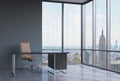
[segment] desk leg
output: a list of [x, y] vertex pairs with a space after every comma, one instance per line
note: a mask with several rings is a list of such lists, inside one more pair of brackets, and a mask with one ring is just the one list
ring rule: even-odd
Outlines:
[[56, 71], [56, 54], [54, 53], [50, 54], [48, 54], [48, 67], [50, 67], [52, 71], [48, 71], [49, 73], [54, 74], [56, 73], [55, 69]]
[[12, 71], [10, 75], [11, 77], [15, 77], [15, 54], [13, 54], [12, 57]]
[[56, 57], [54, 52], [54, 73], [55, 75], [56, 65]]
[[40, 56], [40, 63], [39, 68], [43, 69], [42, 68], [42, 53]]

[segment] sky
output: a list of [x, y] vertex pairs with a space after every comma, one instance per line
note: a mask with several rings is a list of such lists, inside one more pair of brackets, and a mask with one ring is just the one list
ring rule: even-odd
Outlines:
[[[61, 15], [62, 11], [60, 3], [53, 3], [43, 2], [43, 16], [42, 20], [43, 34], [43, 46], [61, 46], [61, 20], [62, 22]], [[66, 4], [63, 6], [65, 7], [64, 10], [64, 44], [66, 47], [76, 47], [80, 48], [80, 33], [81, 19], [80, 21], [81, 16], [80, 9], [80, 5]], [[111, 31], [111, 44], [114, 45], [116, 40], [118, 40], [118, 44], [120, 45], [120, 35], [119, 37], [120, 31], [119, 33], [120, 27], [120, 8], [117, 7], [120, 5], [120, 0], [111, 0]], [[104, 33], [105, 38], [106, 36], [106, 0], [97, 0], [96, 3], [97, 7], [96, 14], [96, 28], [97, 26], [96, 35], [96, 43], [98, 46], [99, 42], [99, 38], [103, 29]], [[86, 32], [85, 34], [86, 38], [86, 42], [88, 48], [88, 46], [91, 47], [92, 45], [92, 2], [86, 5]], [[51, 40], [52, 39], [54, 40]]]

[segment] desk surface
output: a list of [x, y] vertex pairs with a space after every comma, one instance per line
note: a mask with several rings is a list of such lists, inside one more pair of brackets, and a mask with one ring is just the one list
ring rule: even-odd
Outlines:
[[69, 52], [23, 52], [20, 54], [69, 54]]

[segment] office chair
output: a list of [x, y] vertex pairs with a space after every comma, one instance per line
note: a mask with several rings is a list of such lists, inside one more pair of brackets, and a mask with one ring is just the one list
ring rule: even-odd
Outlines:
[[[20, 69], [27, 69], [24, 67], [29, 67], [33, 72], [33, 66], [35, 66], [37, 65], [30, 65], [30, 61], [32, 63], [33, 60], [37, 60], [39, 59], [34, 57], [29, 53], [31, 52], [30, 47], [30, 43], [28, 42], [22, 42], [20, 43], [21, 55], [21, 59], [26, 60], [28, 61], [28, 65], [26, 65], [22, 68]], [[37, 69], [39, 69], [38, 66], [37, 67]]]

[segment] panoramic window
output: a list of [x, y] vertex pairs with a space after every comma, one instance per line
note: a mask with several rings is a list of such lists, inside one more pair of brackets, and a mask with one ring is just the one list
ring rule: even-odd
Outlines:
[[[114, 71], [120, 72], [119, 66], [120, 62], [120, 53], [115, 51], [120, 51], [120, 35], [119, 37], [120, 31], [119, 33], [120, 27], [120, 22], [119, 24], [120, 18], [120, 10], [118, 7], [120, 4], [120, 0], [93, 0], [96, 2], [96, 15], [95, 13], [96, 19], [96, 23], [94, 22], [92, 22], [93, 14], [92, 9], [92, 2], [88, 3], [84, 5], [85, 9], [85, 29], [83, 37], [85, 39], [83, 49], [82, 48], [83, 52], [82, 62], [85, 64], [91, 65], [93, 66], [94, 65], [101, 68], [108, 69], [108, 68]], [[48, 51], [46, 52], [53, 51], [61, 51], [61, 49], [65, 52], [69, 52], [68, 57], [68, 64], [79, 64], [81, 61], [81, 5], [76, 4], [59, 3], [51, 2], [42, 2], [42, 51]], [[47, 63], [47, 57], [43, 55], [43, 62], [46, 63]], [[110, 4], [108, 3], [110, 9], [106, 9], [107, 5], [106, 2], [108, 2], [110, 1], [112, 2]], [[95, 40], [94, 40], [96, 44], [93, 46], [92, 45], [93, 39], [91, 38], [95, 38]], [[110, 19], [110, 17], [106, 17], [110, 15], [109, 14], [111, 14], [111, 20], [107, 20], [106, 18]], [[95, 28], [96, 30], [93, 29], [93, 24], [96, 24]], [[106, 23], [109, 21], [111, 21], [110, 25], [108, 22], [108, 26]], [[62, 4], [65, 6], [62, 11]], [[114, 52], [110, 52], [106, 50], [111, 50]], [[95, 47], [94, 51], [90, 49], [94, 48], [95, 45]], [[95, 32], [95, 37], [92, 37], [93, 35]], [[106, 41], [110, 41], [111, 45], [108, 44], [110, 43]], [[109, 11], [111, 8], [111, 13], [109, 13]], [[64, 9], [64, 12], [62, 16], [62, 12]], [[63, 32], [62, 29], [62, 24], [63, 26]], [[107, 10], [108, 12], [108, 14], [106, 14]], [[107, 27], [108, 29], [107, 31], [106, 29]], [[109, 31], [109, 28], [110, 29], [112, 30]], [[110, 49], [108, 48], [111, 47]], [[110, 63], [110, 67], [109, 65]]]

